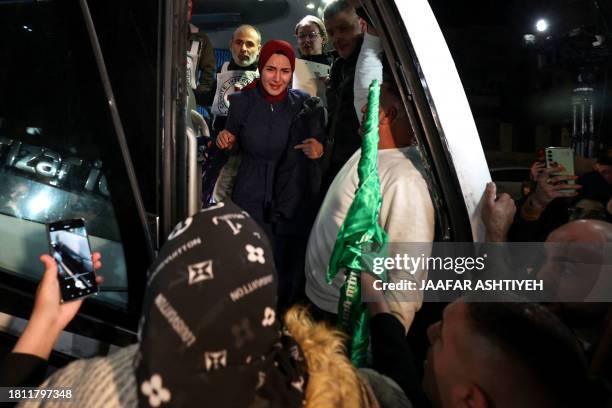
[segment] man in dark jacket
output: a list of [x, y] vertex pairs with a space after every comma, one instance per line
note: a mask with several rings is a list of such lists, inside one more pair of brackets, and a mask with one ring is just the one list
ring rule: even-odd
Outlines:
[[[200, 31], [198, 27], [191, 23], [188, 28], [189, 32], [188, 39], [188, 54], [187, 65], [188, 81], [194, 92], [196, 99], [201, 98], [206, 94], [211, 92], [211, 88], [215, 74], [216, 61], [213, 48], [212, 43], [206, 34]], [[193, 0], [188, 0], [188, 21], [191, 22], [192, 18]], [[198, 70], [201, 74], [198, 82]]]
[[197, 85], [194, 91], [196, 98], [201, 97], [210, 92], [211, 92], [215, 74], [216, 61], [213, 48], [212, 43], [208, 37], [204, 32], [198, 30], [194, 25], [190, 24], [189, 43], [192, 49], [199, 49], [197, 64], [195, 71], [201, 71], [199, 81], [197, 81], [197, 74], [195, 78]]
[[337, 173], [344, 164], [361, 145], [361, 141], [358, 131], [360, 124], [353, 103], [354, 94], [353, 89], [354, 84], [355, 68], [363, 40], [364, 23], [357, 15], [354, 8], [345, 0], [339, 0], [329, 4], [324, 11], [324, 22], [329, 37], [339, 57], [333, 63], [326, 95], [329, 114], [327, 132], [327, 138], [328, 142], [325, 154], [323, 169], [323, 178], [321, 192], [323, 196]]

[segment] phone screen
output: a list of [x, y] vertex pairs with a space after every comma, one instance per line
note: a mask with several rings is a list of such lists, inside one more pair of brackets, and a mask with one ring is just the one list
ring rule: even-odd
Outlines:
[[56, 261], [58, 268], [58, 278], [60, 286], [62, 301], [69, 301], [93, 294], [98, 292], [93, 266], [92, 255], [85, 226], [83, 220], [77, 219], [56, 222], [48, 225], [48, 229], [51, 255]]
[[[546, 167], [549, 168], [561, 165], [563, 166], [564, 170], [560, 172], [552, 173], [552, 175], [563, 175], [574, 176], [574, 152], [572, 148], [558, 147], [546, 147]], [[575, 180], [565, 180], [564, 183], [569, 184], [575, 184]], [[558, 191], [572, 193], [574, 190], [565, 189]]]

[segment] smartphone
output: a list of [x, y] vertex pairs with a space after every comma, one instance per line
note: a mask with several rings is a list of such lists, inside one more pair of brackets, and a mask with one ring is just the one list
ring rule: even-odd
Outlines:
[[58, 221], [47, 225], [48, 237], [51, 255], [56, 261], [58, 269], [58, 277], [62, 302], [71, 301], [94, 294], [99, 292], [93, 267], [92, 254], [87, 233], [83, 219], [71, 219]]
[[[553, 175], [575, 175], [574, 164], [574, 151], [572, 148], [562, 147], [547, 147], [545, 151], [546, 168], [550, 168], [561, 164], [564, 168], [563, 171], [554, 173]], [[563, 183], [570, 184], [575, 184], [575, 180], [568, 180]], [[573, 192], [573, 190], [559, 190], [566, 192]]]

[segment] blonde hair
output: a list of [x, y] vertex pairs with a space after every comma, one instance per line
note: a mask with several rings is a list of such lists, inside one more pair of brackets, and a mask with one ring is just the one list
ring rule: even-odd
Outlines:
[[364, 384], [360, 381], [357, 371], [346, 356], [345, 342], [348, 337], [339, 330], [331, 328], [323, 323], [315, 323], [305, 307], [301, 306], [294, 306], [285, 314], [285, 324], [292, 336], [301, 347], [305, 356], [308, 368], [309, 378], [306, 393], [306, 408], [320, 408], [361, 407], [368, 406], [367, 398], [364, 394]]
[[298, 28], [303, 25], [314, 23], [318, 27], [319, 33], [322, 37], [324, 47], [328, 42], [328, 36], [323, 21], [319, 18], [315, 16], [311, 15], [307, 15], [297, 23], [295, 27], [295, 34], [298, 35]]

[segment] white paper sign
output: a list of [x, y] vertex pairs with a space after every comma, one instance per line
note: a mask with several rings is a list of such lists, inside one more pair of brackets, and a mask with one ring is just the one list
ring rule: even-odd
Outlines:
[[329, 76], [330, 66], [301, 59], [296, 59], [292, 88], [302, 90], [306, 92], [311, 96], [318, 96], [325, 104], [325, 82], [320, 78]]
[[257, 71], [226, 71], [217, 74], [217, 87], [214, 100], [211, 108], [212, 114], [220, 116], [227, 116], [229, 107], [229, 102], [228, 97], [242, 88], [259, 76]]

